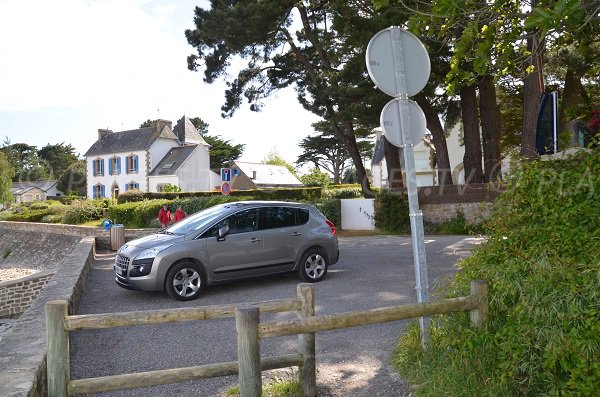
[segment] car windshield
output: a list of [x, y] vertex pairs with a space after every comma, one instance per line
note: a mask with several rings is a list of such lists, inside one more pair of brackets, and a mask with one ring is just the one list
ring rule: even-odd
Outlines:
[[163, 233], [168, 234], [186, 235], [195, 231], [197, 231], [211, 224], [222, 215], [221, 210], [227, 205], [223, 204], [221, 205], [217, 205], [201, 211], [185, 218], [163, 231]]

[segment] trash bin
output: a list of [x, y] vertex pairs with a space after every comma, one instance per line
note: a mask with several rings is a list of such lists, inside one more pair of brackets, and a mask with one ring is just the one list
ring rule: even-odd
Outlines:
[[125, 230], [123, 224], [113, 224], [110, 229], [110, 242], [111, 250], [115, 251], [119, 249], [125, 242], [124, 233]]

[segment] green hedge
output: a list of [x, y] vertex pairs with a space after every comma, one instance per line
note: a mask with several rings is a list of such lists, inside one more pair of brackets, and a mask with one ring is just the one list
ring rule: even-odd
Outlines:
[[111, 221], [116, 224], [123, 224], [127, 227], [140, 228], [144, 227], [157, 226], [151, 222], [158, 217], [158, 213], [161, 207], [165, 204], [169, 204], [170, 200], [160, 199], [157, 200], [145, 200], [141, 202], [131, 202], [115, 205], [109, 208], [108, 212], [108, 216]]
[[[233, 198], [247, 197], [253, 197], [257, 200], [315, 200], [321, 197], [321, 187], [306, 187], [304, 188], [289, 188], [267, 189], [239, 190], [232, 191], [228, 196]], [[118, 203], [135, 202], [146, 200], [162, 199], [171, 200], [198, 197], [208, 197], [225, 196], [219, 192], [168, 192], [154, 193], [142, 192], [137, 190], [121, 193], [118, 198]]]
[[468, 312], [434, 318], [431, 329], [432, 341], [426, 354], [419, 348], [418, 328], [414, 325], [399, 343], [393, 359], [404, 378], [416, 385], [415, 396], [597, 396], [600, 383], [600, 307], [599, 303], [600, 269], [600, 148], [588, 153], [581, 152], [572, 158], [560, 161], [536, 161], [522, 164], [512, 175], [505, 179], [506, 189], [497, 200], [493, 214], [487, 224], [489, 238], [469, 258], [460, 263], [462, 269], [448, 287], [443, 295], [449, 297], [469, 295], [470, 280], [483, 279], [490, 283], [489, 317], [482, 331], [469, 327]]
[[410, 233], [410, 224], [408, 200], [406, 193], [402, 192], [392, 192], [389, 190], [385, 189], [377, 192], [375, 203], [375, 224], [377, 228], [386, 233]]

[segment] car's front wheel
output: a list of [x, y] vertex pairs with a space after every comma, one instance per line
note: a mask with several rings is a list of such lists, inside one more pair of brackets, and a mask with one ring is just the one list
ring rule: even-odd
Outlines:
[[327, 275], [328, 262], [327, 257], [322, 249], [318, 248], [311, 248], [305, 252], [301, 259], [299, 271], [300, 277], [307, 282], [317, 282], [322, 280]]
[[169, 296], [175, 299], [183, 301], [187, 301], [195, 299], [199, 296], [203, 289], [205, 284], [205, 279], [202, 268], [198, 264], [191, 262], [183, 262], [177, 264], [170, 269], [165, 280], [165, 289]]

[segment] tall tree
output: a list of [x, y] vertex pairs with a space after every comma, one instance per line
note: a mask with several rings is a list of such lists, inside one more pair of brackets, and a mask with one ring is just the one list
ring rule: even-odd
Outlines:
[[40, 160], [45, 163], [49, 178], [54, 179], [59, 179], [68, 168], [74, 163], [78, 161], [78, 157], [75, 153], [75, 148], [70, 144], [59, 143], [61, 144], [48, 144], [39, 150], [37, 154]]
[[[300, 141], [299, 146], [303, 149], [303, 153], [297, 158], [296, 165], [302, 165], [310, 163], [314, 164], [315, 168], [325, 170], [333, 175], [333, 184], [339, 184], [344, 171], [350, 166], [349, 162], [350, 158], [344, 146], [335, 135], [331, 128], [331, 124], [323, 121], [312, 124], [316, 135], [306, 137]], [[372, 137], [370, 138], [367, 130], [357, 131], [357, 133], [360, 137], [357, 136], [357, 144], [362, 157], [367, 159], [373, 151]]]
[[265, 164], [275, 165], [282, 166], [286, 167], [294, 176], [298, 177], [297, 173], [293, 165], [286, 161], [277, 151], [273, 150], [274, 151], [269, 152], [263, 160], [262, 163]]
[[210, 158], [210, 168], [214, 170], [229, 167], [230, 163], [242, 156], [245, 144], [234, 144], [218, 135], [212, 135], [208, 133], [209, 124], [197, 116], [193, 118], [190, 118], [190, 120], [200, 134], [211, 147], [209, 150]]
[[12, 195], [10, 191], [12, 184], [12, 179], [15, 173], [14, 169], [11, 165], [6, 156], [4, 152], [0, 152], [0, 203], [5, 206], [12, 201]]
[[[230, 116], [241, 104], [244, 97], [250, 102], [252, 110], [260, 110], [262, 100], [276, 90], [288, 86], [294, 86], [297, 91], [299, 101], [305, 108], [318, 115], [331, 124], [333, 131], [346, 148], [357, 170], [365, 196], [372, 194], [355, 136], [356, 120], [346, 109], [350, 108], [349, 104], [359, 102], [355, 97], [350, 96], [350, 86], [344, 84], [343, 74], [351, 54], [336, 51], [344, 37], [338, 36], [330, 23], [335, 13], [335, 6], [345, 2], [333, 1], [329, 2], [264, 0], [243, 1], [239, 0], [228, 1], [212, 0], [208, 10], [195, 8], [195, 29], [185, 31], [188, 42], [197, 49], [198, 54], [188, 56], [188, 67], [193, 70], [203, 67], [206, 82], [210, 83], [226, 75], [233, 57], [242, 57], [248, 64], [238, 72], [236, 78], [228, 83], [229, 88], [225, 94], [225, 103], [222, 108], [224, 117]], [[294, 22], [298, 22], [301, 28], [297, 33], [293, 31]]]
[[0, 151], [4, 152], [10, 164], [16, 170], [12, 181], [35, 181], [47, 179], [47, 171], [44, 164], [40, 160], [37, 153], [37, 148], [24, 143], [16, 143], [0, 148]]
[[68, 195], [76, 195], [84, 198], [86, 195], [87, 172], [86, 161], [81, 159], [70, 164], [68, 168], [61, 175], [58, 180], [57, 186], [58, 190]]

